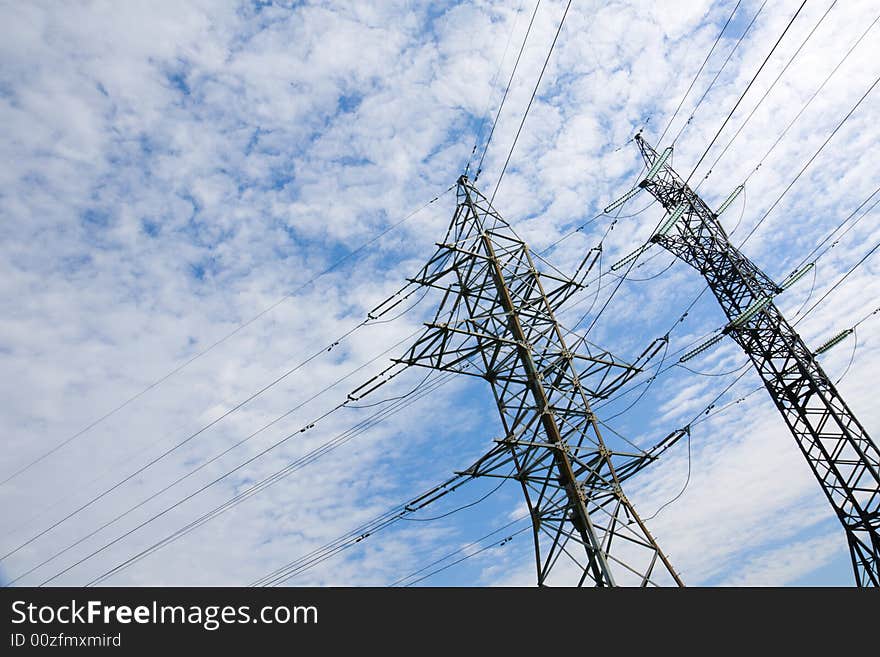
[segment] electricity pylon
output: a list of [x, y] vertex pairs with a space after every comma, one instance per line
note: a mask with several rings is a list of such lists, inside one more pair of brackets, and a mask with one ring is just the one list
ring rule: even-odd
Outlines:
[[401, 367], [420, 366], [482, 377], [489, 383], [502, 421], [504, 436], [465, 474], [515, 479], [520, 483], [532, 521], [538, 585], [575, 582], [579, 585], [679, 585], [683, 584], [619, 485], [681, 436], [672, 433], [654, 449], [654, 453], [610, 448], [604, 441], [588, 400], [604, 398], [633, 376], [663, 345], [654, 343], [630, 366], [606, 352], [591, 351], [584, 340], [570, 348], [566, 341], [575, 337], [558, 323], [554, 313], [579, 287], [599, 251], [590, 252], [573, 278], [537, 270], [534, 254], [464, 175], [457, 185], [457, 208], [444, 241], [413, 282], [441, 291], [442, 299], [434, 319], [398, 363]]
[[639, 189], [645, 189], [655, 197], [669, 214], [650, 240], [701, 272], [729, 320], [724, 330], [747, 354], [784, 419], [845, 530], [858, 586], [879, 586], [880, 579], [880, 452], [802, 339], [773, 303], [773, 298], [803, 274], [798, 271], [779, 286], [731, 244], [717, 217], [729, 204], [736, 192], [715, 212], [681, 179], [667, 162], [671, 148], [660, 155], [638, 134], [636, 140], [648, 168], [645, 179], [621, 200], [629, 198]]

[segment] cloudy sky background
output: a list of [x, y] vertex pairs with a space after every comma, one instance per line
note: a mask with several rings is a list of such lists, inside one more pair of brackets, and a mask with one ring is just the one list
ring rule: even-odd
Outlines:
[[[0, 425], [4, 479], [284, 297], [292, 296], [215, 349], [0, 488], [2, 552], [13, 550], [345, 333], [420, 268], [444, 234], [455, 203], [449, 192], [330, 273], [305, 286], [316, 274], [447, 189], [464, 169], [480, 127], [487, 132], [535, 4], [512, 2], [252, 3], [3, 3], [0, 9], [0, 149], [0, 254]], [[656, 142], [735, 2], [590, 2], [574, 1], [494, 204], [536, 251], [546, 248], [628, 189], [642, 164], [631, 137], [640, 128]], [[480, 456], [500, 430], [488, 389], [481, 382], [457, 379], [106, 582], [142, 585], [244, 585], [442, 481]], [[374, 409], [338, 411], [301, 435], [299, 429], [341, 402], [351, 389], [385, 367], [438, 301], [430, 295], [396, 321], [364, 328], [94, 504], [0, 562], [0, 579], [8, 583], [360, 366], [350, 377], [190, 477], [15, 583], [40, 584], [290, 433], [296, 437], [50, 582], [82, 585], [367, 417]], [[843, 532], [767, 394], [762, 391], [693, 428], [689, 483], [683, 495], [647, 523], [688, 585], [850, 585], [852, 575]], [[745, 252], [778, 282], [877, 187], [880, 92], [874, 90], [745, 245]], [[289, 581], [293, 585], [387, 585], [513, 520], [522, 511], [519, 487], [508, 483], [477, 506], [433, 522], [402, 522]], [[699, 190], [716, 207], [739, 184], [879, 12], [875, 1], [838, 1]], [[880, 27], [876, 24], [760, 168], [722, 219], [741, 241], [880, 73]], [[676, 263], [657, 279], [624, 282], [589, 337], [626, 360], [667, 331], [703, 286], [696, 272]], [[688, 174], [800, 3], [768, 2], [675, 145], [674, 165]], [[703, 410], [736, 376], [702, 376], [675, 367], [657, 379], [635, 408], [608, 423], [637, 444], [650, 445]], [[564, 8], [564, 3], [543, 0], [477, 183], [492, 192]], [[870, 259], [797, 327], [813, 347], [877, 307], [880, 296], [880, 258]], [[533, 584], [535, 570], [528, 531], [421, 582], [438, 585]], [[832, 2], [809, 0], [695, 177], [699, 180]], [[869, 432], [879, 433], [880, 410], [871, 392], [872, 374], [880, 368], [879, 316], [859, 327], [857, 356], [838, 387]], [[688, 474], [688, 447], [684, 440], [626, 489], [644, 518], [680, 492]], [[875, 210], [818, 262], [812, 303], [880, 238]], [[661, 145], [670, 144], [761, 3], [744, 1]], [[662, 215], [657, 205], [615, 224], [605, 241], [604, 267], [639, 245]], [[724, 316], [708, 297], [671, 333], [671, 352], [722, 325]], [[569, 272], [611, 225], [602, 217], [548, 253], [554, 264]], [[559, 318], [570, 327], [590, 308], [585, 328], [617, 282], [608, 274], [573, 300]], [[727, 340], [688, 365], [703, 373], [727, 373], [746, 361]], [[421, 513], [438, 516], [487, 494], [493, 483], [476, 481]], [[842, 375], [853, 352], [852, 337], [820, 359], [833, 379]], [[777, 301], [791, 318], [812, 288], [809, 276]], [[413, 370], [376, 393], [380, 397], [409, 392], [426, 374]], [[631, 276], [649, 279], [673, 259], [651, 251]], [[760, 384], [750, 371], [718, 404], [738, 399]], [[637, 393], [599, 409], [600, 420], [625, 408]], [[639, 195], [622, 214], [643, 209], [650, 200]]]

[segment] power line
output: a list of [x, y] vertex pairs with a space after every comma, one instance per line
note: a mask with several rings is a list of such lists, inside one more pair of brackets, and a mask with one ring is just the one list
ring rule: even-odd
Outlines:
[[797, 318], [808, 304], [812, 298], [816, 285], [818, 279], [817, 274], [817, 270], [815, 266], [812, 269], [812, 278], [809, 291], [807, 295], [802, 303], [792, 317]]
[[[673, 259], [659, 271], [646, 277], [638, 278], [630, 276], [626, 276], [626, 280], [632, 282], [647, 282], [659, 278], [675, 265], [676, 260]], [[619, 279], [624, 277], [616, 274], [612, 274]], [[644, 261], [639, 264], [637, 268], [646, 263]]]
[[502, 55], [492, 79], [490, 83], [490, 90], [487, 96], [485, 108], [481, 115], [480, 123], [475, 134], [475, 139], [473, 147], [465, 167], [465, 176], [468, 172], [472, 161], [483, 135], [483, 131], [492, 100], [496, 89], [496, 84], [508, 52], [517, 23], [525, 0], [521, 0], [515, 13], [515, 17], [511, 25]]
[[314, 276], [291, 293], [285, 295], [204, 349], [198, 352], [185, 361], [154, 381], [126, 400], [38, 457], [17, 470], [0, 482], [0, 487], [19, 476], [120, 411], [145, 394], [154, 389], [258, 320], [292, 297], [297, 295], [317, 280], [329, 273], [351, 258], [360, 253], [383, 237], [444, 196], [453, 189], [454, 185], [405, 216], [353, 250], [338, 259], [322, 271]]
[[39, 586], [43, 586], [65, 573], [95, 556], [124, 538], [169, 512], [181, 504], [187, 501], [242, 468], [251, 463], [281, 443], [313, 427], [320, 421], [344, 407], [344, 403], [332, 408], [296, 432], [289, 434], [281, 441], [261, 451], [232, 470], [204, 485], [192, 493], [158, 513], [94, 551], [39, 584]]
[[[208, 461], [203, 463], [140, 504], [145, 503], [151, 499], [209, 464], [298, 410], [340, 383], [346, 380], [410, 338], [418, 334], [423, 329], [417, 329], [416, 331], [375, 357], [347, 373], [303, 402], [293, 407], [256, 431], [225, 450]], [[13, 532], [29, 525], [70, 498], [65, 496], [54, 503], [43, 508], [29, 519], [30, 521], [18, 526]], [[90, 481], [88, 485], [99, 481], [106, 477], [99, 476]], [[384, 323], [384, 321], [372, 321], [371, 325]], [[413, 306], [394, 318], [395, 319], [412, 309]], [[328, 351], [339, 343], [332, 343]], [[348, 406], [352, 408], [358, 408], [354, 405]], [[145, 450], [132, 455], [136, 456]], [[125, 463], [131, 462], [129, 458]], [[133, 507], [130, 511], [138, 507]]]
[[672, 116], [671, 116], [659, 138], [657, 143], [662, 143], [663, 138], [680, 110], [714, 51], [734, 16], [742, 1], [738, 0], [721, 30], [718, 34], [713, 44], [680, 101]]
[[833, 1], [819, 19], [786, 63], [773, 81], [747, 116], [731, 139], [709, 167], [709, 170], [697, 186], [697, 188], [711, 175], [718, 163], [723, 157], [736, 139], [752, 118], [756, 112], [797, 57], [819, 27], [837, 3], [838, 0]]
[[[349, 543], [353, 544], [363, 540], [377, 531], [395, 522], [397, 517], [405, 513], [407, 504], [403, 503], [360, 525], [333, 540], [314, 549], [305, 555], [274, 570], [249, 584], [248, 586], [262, 586], [267, 584], [287, 570], [296, 568], [301, 564], [313, 563], [324, 558], [325, 555], [332, 555], [339, 551], [340, 547]], [[423, 494], [429, 495], [440, 486], [438, 486]]]
[[[328, 559], [343, 551], [352, 547], [366, 538], [374, 535], [401, 520], [409, 520], [406, 516], [408, 505], [401, 505], [386, 512], [373, 520], [314, 550], [310, 553], [274, 571], [251, 583], [251, 586], [276, 586], [319, 565]], [[523, 515], [503, 525], [470, 544], [456, 550], [418, 570], [388, 585], [393, 586], [413, 577], [463, 551], [480, 543], [484, 540], [497, 534], [530, 516]], [[473, 479], [467, 479], [456, 485], [453, 489]], [[501, 543], [507, 543], [512, 536], [505, 539]]]
[[874, 253], [880, 246], [879, 240], [861, 259], [837, 280], [821, 298], [812, 305], [810, 309], [794, 322], [795, 327], [799, 323], [817, 307]]
[[[446, 383], [453, 377], [449, 374], [442, 376], [427, 386], [417, 395], [394, 403], [390, 407], [377, 411], [364, 420], [301, 457], [281, 470], [270, 475], [248, 489], [194, 521], [161, 540], [107, 572], [89, 585], [131, 565], [151, 553], [178, 539], [204, 523], [308, 464], [353, 439], [387, 418], [414, 403]], [[296, 432], [291, 433], [247, 460], [178, 501], [79, 560], [40, 584], [42, 586], [88, 560], [212, 486], [228, 477], [288, 440], [312, 428], [320, 421], [337, 411], [348, 406], [345, 400]]]
[[692, 468], [692, 456], [691, 433], [691, 428], [707, 418], [703, 415], [709, 413], [714, 407], [717, 402], [721, 398], [750, 371], [744, 368], [737, 378], [733, 381], [703, 410], [696, 414], [692, 420], [685, 425], [687, 440], [687, 472], [685, 481], [680, 491], [670, 499], [663, 504], [652, 514], [643, 520], [646, 522], [655, 518], [666, 508], [675, 502], [683, 496], [687, 489], [691, 480]]
[[709, 85], [703, 93], [692, 111], [687, 121], [681, 126], [672, 143], [675, 144], [689, 125], [695, 116], [697, 110], [698, 110], [732, 57], [748, 34], [768, 1], [764, 0], [758, 10], [754, 15], [746, 27], [744, 31], [739, 37], [719, 69], [715, 74]]
[[476, 506], [486, 500], [500, 489], [507, 480], [507, 479], [513, 472], [512, 470], [506, 477], [502, 477], [499, 483], [482, 496], [472, 502], [462, 505], [440, 515], [426, 518], [402, 518], [411, 522], [431, 522], [446, 518], [463, 510]]
[[406, 581], [439, 564], [460, 553], [471, 549], [479, 545], [485, 540], [502, 532], [506, 529], [530, 517], [527, 515], [520, 515], [513, 520], [486, 534], [478, 539], [451, 552], [421, 568], [403, 577], [399, 578], [387, 586], [393, 587]]
[[[4, 560], [11, 556], [103, 498], [196, 438], [215, 425], [239, 410], [250, 402], [266, 392], [309, 363], [332, 348], [364, 326], [372, 319], [369, 314], [368, 317], [344, 333], [338, 338], [329, 344], [322, 347], [307, 358], [255, 392], [161, 453], [88, 501], [2, 556], [0, 561]], [[409, 284], [388, 298], [391, 299], [400, 295], [409, 285]]]
[[857, 351], [859, 345], [857, 332], [855, 328], [852, 329], [853, 342], [853, 346], [851, 354], [848, 362], [844, 370], [835, 382], [835, 385], [838, 385], [847, 374], [850, 370], [854, 362]]
[[741, 248], [745, 244], [767, 217], [799, 179], [806, 170], [818, 156], [830, 141], [858, 108], [867, 96], [870, 94], [880, 81], [880, 77], [878, 77], [865, 92], [832, 131], [822, 144], [807, 161], [797, 174], [750, 231], [737, 248]]
[[685, 483], [677, 494], [663, 504], [651, 515], [642, 519], [645, 523], [655, 518], [666, 508], [682, 497], [686, 491], [691, 479], [692, 470], [691, 441], [691, 434], [689, 426], [686, 431], [687, 445], [687, 471]]
[[[406, 584], [407, 587], [411, 586], [435, 575], [476, 556], [494, 547], [499, 547], [505, 545], [515, 537], [531, 528], [527, 526], [520, 529], [506, 537], [500, 542], [494, 542], [475, 551], [467, 554], [461, 558], [453, 562], [435, 570]], [[460, 553], [464, 550], [461, 549], [456, 552]]]
[[835, 74], [841, 67], [868, 33], [880, 19], [879, 14], [869, 25], [866, 29], [852, 45], [845, 54], [806, 102], [802, 106], [793, 119], [789, 122], [757, 164], [746, 177], [746, 183], [758, 170], [791, 128], [793, 126]]
[[[295, 566], [285, 566], [256, 581], [264, 586], [277, 586], [303, 573], [316, 567], [328, 559], [343, 551], [352, 547], [362, 540], [402, 520], [419, 520], [407, 517], [407, 513], [411, 512], [409, 505], [406, 505], [403, 511], [394, 515], [391, 519], [382, 522], [379, 528], [358, 536], [349, 536], [348, 540], [343, 542], [336, 541], [334, 546], [330, 551], [326, 551], [310, 559], [301, 558], [295, 562]], [[465, 505], [435, 518], [425, 520], [434, 520], [447, 517], [475, 504]], [[468, 478], [455, 485], [454, 490], [462, 484], [474, 479]], [[491, 535], [503, 530], [506, 526], [489, 534]], [[437, 499], [430, 500], [431, 504]], [[488, 495], [478, 501], [482, 501]]]
[[722, 377], [734, 374], [738, 372], [748, 365], [748, 363], [743, 364], [730, 370], [722, 372], [702, 372], [686, 366], [679, 362], [673, 365], [674, 367], [678, 367], [698, 376], [709, 377]]
[[[419, 333], [422, 329], [417, 330], [390, 347], [380, 354], [341, 377], [313, 395], [280, 415], [250, 434], [173, 481], [125, 511], [118, 514], [98, 527], [62, 549], [55, 552], [50, 556], [8, 582], [11, 585], [43, 566], [53, 561], [67, 552], [123, 518], [135, 510], [141, 507], [190, 477], [292, 414], [339, 384], [378, 360], [383, 356]], [[291, 437], [290, 436], [274, 444], [273, 449], [287, 441]], [[349, 408], [356, 408], [353, 404]]]
[[[539, 253], [542, 255], [546, 254], [561, 243], [574, 235], [578, 233], [601, 217], [608, 216], [605, 212], [601, 212], [579, 225], [573, 230], [567, 233], [543, 249]], [[620, 215], [620, 207], [614, 216], [614, 220], [632, 218], [641, 214], [655, 205], [656, 201], [652, 200], [648, 205], [633, 213], [626, 215]]]
[[548, 64], [567, 16], [573, 0], [568, 1], [556, 32], [529, 101], [524, 113], [503, 167], [496, 183], [495, 188], [489, 202], [490, 206], [494, 201], [494, 199], [507, 168], [527, 117]]
[[821, 247], [825, 245], [829, 239], [851, 219], [876, 195], [880, 192], [880, 185], [865, 199], [841, 222], [794, 268], [798, 269], [803, 265], [815, 254], [819, 252], [816, 258], [816, 261], [830, 250], [866, 216], [880, 203], [880, 197], [876, 200], [849, 226], [841, 234], [834, 242], [824, 249], [820, 251]]
[[794, 14], [758, 69], [755, 73], [712, 139], [704, 152], [685, 181], [685, 185], [688, 183], [704, 159], [746, 95], [766, 65], [788, 31], [805, 5], [807, 0], [803, 0], [800, 6]]
[[[601, 268], [601, 250], [605, 240], [618, 222], [623, 205], [620, 205], [617, 209], [615, 217], [606, 230], [599, 244], [600, 254], [600, 270], [597, 284], [598, 286], [596, 296], [588, 309], [578, 320], [574, 325], [572, 330], [576, 330], [592, 310], [598, 297], [598, 293], [602, 289], [601, 280], [602, 275]], [[638, 259], [638, 255], [631, 263], [611, 294], [605, 302], [596, 316], [584, 333], [583, 338], [572, 348], [577, 349], [579, 345], [586, 341], [586, 337], [600, 317], [607, 308], [611, 300], [619, 289], [622, 282], [632, 269]], [[644, 165], [639, 171], [633, 184], [640, 178], [645, 169]], [[648, 209], [653, 203], [652, 203], [635, 214], [637, 214]], [[564, 237], [553, 244], [561, 242]], [[587, 287], [592, 281], [583, 287]]]
[[518, 67], [522, 55], [534, 23], [535, 18], [542, 0], [538, 0], [536, 4], [529, 23], [508, 81], [503, 95], [491, 127], [490, 133], [480, 158], [474, 180], [476, 182], [482, 170], [484, 159], [495, 132], [498, 122]]
[[[181, 537], [193, 529], [281, 479], [359, 435], [369, 426], [370, 418], [308, 452], [281, 470], [272, 474], [186, 526], [185, 530], [179, 530], [123, 563], [127, 566], [157, 549]], [[298, 430], [293, 432], [216, 478], [132, 528], [42, 582], [39, 586], [43, 586], [77, 566], [90, 559], [189, 500], [250, 464], [273, 449], [311, 428], [331, 414], [345, 407], [344, 401]], [[389, 412], [389, 408], [375, 413], [373, 418]], [[117, 566], [106, 574], [117, 571], [121, 566]]]
[[312, 568], [341, 551], [350, 547], [398, 521], [406, 515], [434, 503], [442, 497], [453, 492], [475, 478], [459, 474], [405, 502], [389, 509], [381, 514], [344, 533], [340, 536], [314, 549], [308, 553], [274, 570], [249, 584], [249, 586], [264, 586], [282, 582], [299, 573]]

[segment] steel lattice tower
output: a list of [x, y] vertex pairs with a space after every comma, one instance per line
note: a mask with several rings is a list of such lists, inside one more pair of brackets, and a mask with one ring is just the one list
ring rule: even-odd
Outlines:
[[398, 363], [402, 366], [420, 366], [478, 376], [490, 383], [505, 433], [485, 456], [466, 472], [473, 476], [515, 478], [521, 485], [532, 520], [538, 585], [566, 582], [573, 571], [578, 585], [681, 585], [681, 581], [619, 485], [682, 436], [678, 431], [647, 452], [633, 453], [606, 447], [589, 400], [605, 397], [639, 371], [638, 363], [651, 357], [661, 345], [651, 345], [632, 366], [604, 352], [588, 351], [585, 342], [573, 349], [565, 342], [573, 336], [557, 322], [554, 312], [578, 288], [591, 262], [589, 253], [574, 278], [537, 271], [531, 251], [464, 175], [458, 180], [457, 207], [446, 238], [413, 282], [440, 290], [443, 297], [434, 319]]
[[879, 586], [880, 580], [880, 452], [802, 339], [773, 303], [772, 298], [783, 290], [730, 243], [718, 217], [666, 162], [671, 149], [660, 155], [637, 134], [636, 140], [648, 168], [648, 176], [637, 186], [650, 192], [670, 214], [651, 240], [702, 273], [729, 321], [724, 330], [748, 355], [845, 529], [857, 583], [861, 586]]

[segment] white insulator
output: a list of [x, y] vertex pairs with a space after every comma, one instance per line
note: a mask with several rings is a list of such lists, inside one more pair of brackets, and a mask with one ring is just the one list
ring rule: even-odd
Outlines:
[[740, 315], [731, 321], [731, 326], [739, 326], [748, 321], [769, 305], [773, 298], [769, 296], [765, 296], [755, 302]]
[[729, 196], [721, 205], [715, 213], [716, 217], [722, 214], [744, 190], [744, 185], [739, 185]]
[[605, 214], [609, 213], [619, 207], [632, 198], [642, 189], [637, 187], [631, 190], [615, 201], [604, 209], [603, 211]]
[[689, 202], [686, 200], [680, 203], [662, 226], [658, 230], [656, 234], [659, 235], [666, 235], [673, 227], [681, 217], [685, 211], [689, 206]]
[[643, 253], [650, 248], [650, 244], [645, 244], [638, 249], [633, 252], [617, 262], [611, 266], [611, 269], [615, 271], [621, 268], [630, 262], [636, 259]]
[[645, 182], [649, 181], [654, 177], [655, 177], [672, 153], [673, 149], [671, 146], [666, 148], [650, 168], [644, 180]]
[[689, 352], [683, 355], [679, 360], [679, 362], [685, 362], [695, 357], [699, 354], [713, 346], [719, 342], [723, 338], [723, 334], [719, 334], [708, 340]]
[[851, 327], [842, 331], [820, 346], [814, 353], [817, 355], [824, 353], [844, 340], [854, 331]]
[[813, 269], [815, 263], [811, 262], [806, 265], [786, 279], [781, 286], [783, 290], [786, 290], [797, 282]]

